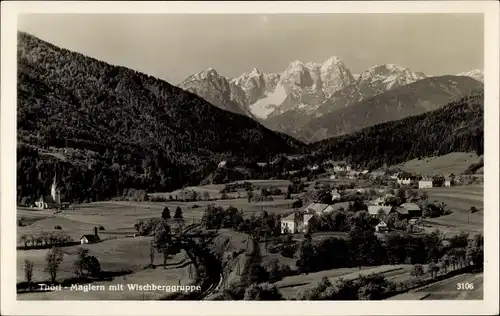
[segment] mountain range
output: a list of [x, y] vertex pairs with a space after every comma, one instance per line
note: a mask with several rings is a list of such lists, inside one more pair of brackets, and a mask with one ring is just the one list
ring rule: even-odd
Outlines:
[[[347, 111], [368, 109], [366, 101], [371, 98], [413, 83], [424, 80], [423, 84], [418, 85], [418, 93], [426, 94], [429, 90], [430, 96], [414, 94], [413, 99], [419, 97], [429, 104], [416, 110], [414, 105], [399, 105], [398, 114], [386, 116], [388, 110], [376, 116], [390, 120], [392, 116], [397, 119], [404, 115], [420, 114], [422, 109], [446, 104], [450, 99], [441, 96], [459, 97], [479, 87], [480, 83], [476, 84], [470, 82], [469, 77], [481, 82], [484, 78], [480, 69], [457, 75], [453, 80], [448, 76], [441, 76], [442, 79], [424, 81], [431, 76], [421, 72], [414, 72], [409, 69], [392, 64], [376, 65], [359, 74], [354, 75], [338, 57], [332, 56], [322, 63], [294, 61], [281, 73], [264, 73], [255, 68], [251, 72], [232, 79], [216, 74], [216, 84], [203, 75], [207, 70], [189, 77], [179, 86], [204, 98], [215, 105], [235, 113], [243, 113], [257, 119], [264, 125], [271, 129], [285, 133], [306, 142], [350, 132], [352, 128], [342, 128], [350, 123], [333, 126], [336, 122], [323, 126], [333, 117], [346, 117], [342, 112], [359, 103], [365, 104]], [[367, 119], [364, 124], [356, 124], [360, 126], [370, 126], [387, 120]], [[356, 116], [369, 116], [370, 112], [360, 113]], [[424, 89], [425, 83], [430, 85], [428, 89]], [[321, 128], [313, 133], [309, 130]], [[231, 88], [217, 89], [218, 86]], [[442, 93], [437, 93], [436, 89], [441, 89]], [[228, 93], [228, 91], [237, 91], [237, 93]], [[388, 99], [387, 94], [381, 99]], [[400, 106], [409, 107], [402, 110]], [[212, 68], [207, 71], [216, 72]], [[376, 103], [381, 101], [372, 100]]]

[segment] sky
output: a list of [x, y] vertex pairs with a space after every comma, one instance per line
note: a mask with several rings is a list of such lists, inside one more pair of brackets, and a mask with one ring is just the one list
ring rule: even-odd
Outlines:
[[226, 77], [236, 77], [255, 68], [265, 72], [281, 73], [292, 61], [313, 62], [322, 62], [332, 56], [338, 56], [355, 75], [375, 65], [390, 63], [432, 75], [456, 74], [478, 68], [483, 70], [484, 40], [482, 14], [341, 14], [292, 15], [272, 14], [146, 14], [142, 15], [108, 14], [32, 14], [19, 16], [18, 28], [53, 44], [117, 65], [128, 67], [168, 81], [177, 85], [190, 75], [207, 68], [213, 68]]

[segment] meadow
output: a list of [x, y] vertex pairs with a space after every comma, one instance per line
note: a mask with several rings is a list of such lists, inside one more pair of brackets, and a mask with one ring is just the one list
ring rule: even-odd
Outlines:
[[[472, 232], [482, 232], [485, 214], [484, 205], [484, 189], [483, 184], [477, 184], [473, 185], [468, 185], [448, 187], [423, 189], [428, 195], [428, 200], [432, 202], [436, 201], [445, 203], [447, 208], [453, 213], [436, 218], [426, 219], [425, 222], [441, 229], [444, 231], [455, 232], [463, 231]], [[470, 207], [475, 207], [478, 211], [474, 213], [470, 213]]]
[[403, 164], [395, 165], [405, 171], [424, 175], [427, 174], [431, 175], [434, 174], [441, 174], [448, 176], [453, 173], [453, 174], [458, 175], [465, 171], [470, 165], [479, 162], [480, 157], [474, 153], [454, 152], [446, 155], [431, 157], [424, 157], [421, 159], [415, 159], [407, 161]]

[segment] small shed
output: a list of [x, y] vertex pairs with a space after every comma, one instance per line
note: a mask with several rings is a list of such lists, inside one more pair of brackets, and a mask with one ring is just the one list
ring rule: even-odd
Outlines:
[[94, 235], [88, 234], [90, 235], [83, 235], [80, 239], [81, 244], [86, 244], [97, 243], [101, 241], [98, 235]]

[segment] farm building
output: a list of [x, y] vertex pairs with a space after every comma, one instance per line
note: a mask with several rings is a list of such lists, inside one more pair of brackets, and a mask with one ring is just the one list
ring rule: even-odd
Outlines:
[[433, 183], [432, 179], [422, 179], [421, 181], [420, 179], [418, 183], [419, 189], [429, 188], [431, 188], [433, 187]]
[[375, 231], [379, 233], [381, 233], [388, 232], [388, 228], [386, 223], [383, 221], [380, 222], [380, 223], [375, 226]]
[[61, 204], [61, 198], [60, 191], [57, 186], [57, 179], [55, 175], [54, 178], [53, 182], [51, 186], [51, 191], [50, 195], [46, 196], [41, 196], [35, 203], [36, 208], [44, 209], [59, 208]]
[[341, 194], [335, 189], [331, 191], [332, 198], [332, 202], [333, 202], [340, 199], [341, 198]]
[[313, 216], [312, 214], [295, 213], [286, 217], [281, 220], [281, 234], [291, 233], [306, 232], [310, 221]]
[[403, 185], [407, 185], [411, 184], [412, 181], [411, 178], [399, 178], [399, 176], [397, 179], [397, 183]]
[[80, 243], [82, 244], [86, 244], [97, 243], [101, 241], [98, 235], [94, 235], [91, 234], [87, 235], [83, 235], [80, 239]]
[[369, 206], [368, 207], [368, 213], [373, 216], [378, 216], [381, 209], [386, 215], [387, 215], [391, 213], [392, 212], [394, 208], [391, 206], [372, 205], [371, 205]]
[[403, 209], [410, 218], [421, 217], [422, 215], [422, 211], [419, 206], [414, 203], [402, 203], [404, 204], [400, 205], [399, 209]]
[[331, 174], [330, 177], [331, 181], [332, 180], [336, 179], [336, 175], [335, 174]]
[[320, 214], [326, 210], [324, 209], [327, 209], [329, 205], [328, 204], [316, 203], [310, 203], [304, 210], [305, 213], [314, 214]]
[[267, 163], [265, 162], [259, 162], [256, 164], [260, 167], [264, 167], [267, 166]]

